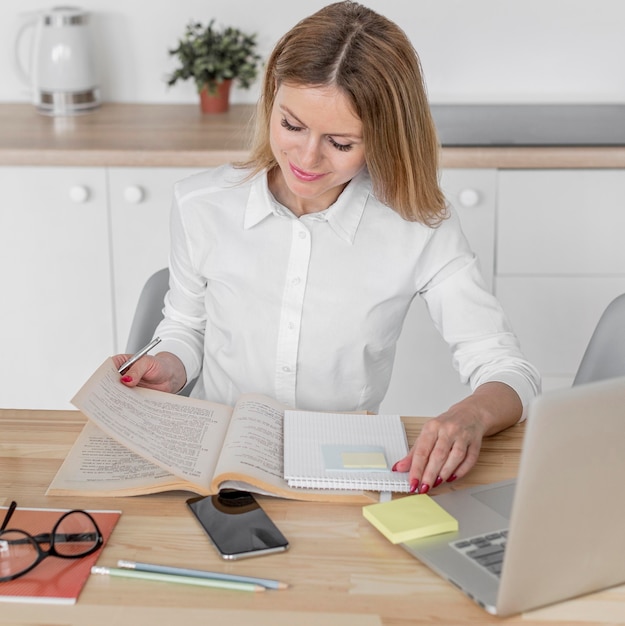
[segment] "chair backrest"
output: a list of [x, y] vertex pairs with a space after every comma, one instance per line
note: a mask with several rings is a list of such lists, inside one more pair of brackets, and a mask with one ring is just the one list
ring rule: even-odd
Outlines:
[[[131, 354], [135, 353], [150, 342], [158, 325], [163, 318], [164, 298], [169, 288], [169, 271], [167, 267], [153, 274], [146, 282], [140, 294], [134, 317], [132, 322], [126, 347], [126, 352]], [[193, 388], [197, 378], [187, 383], [178, 395], [188, 396]]]
[[625, 293], [612, 300], [600, 318], [582, 359], [574, 380], [573, 385], [583, 384], [604, 379], [625, 375]]
[[168, 290], [169, 278], [169, 270], [165, 268], [158, 271], [149, 278], [141, 291], [129, 333], [126, 349], [127, 353], [134, 354], [153, 339], [155, 329], [163, 318], [164, 296]]

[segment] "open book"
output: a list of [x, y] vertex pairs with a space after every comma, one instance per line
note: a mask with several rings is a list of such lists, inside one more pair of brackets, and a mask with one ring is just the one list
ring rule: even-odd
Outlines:
[[98, 369], [71, 401], [89, 420], [73, 446], [47, 491], [47, 495], [127, 496], [174, 490], [186, 490], [202, 495], [216, 494], [221, 488], [235, 488], [291, 499], [372, 503], [376, 498], [376, 494], [360, 491], [298, 489], [289, 487], [283, 476], [283, 417], [285, 407], [265, 396], [254, 394], [243, 395], [234, 407], [142, 388], [127, 388], [119, 382], [119, 375], [112, 360], [108, 359]]

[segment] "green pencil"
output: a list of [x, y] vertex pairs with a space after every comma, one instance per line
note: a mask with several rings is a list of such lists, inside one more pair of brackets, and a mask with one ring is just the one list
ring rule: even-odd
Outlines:
[[129, 561], [125, 560], [118, 560], [117, 567], [125, 569], [133, 569], [139, 571], [160, 573], [181, 576], [189, 576], [193, 577], [224, 580], [257, 584], [269, 589], [275, 589], [279, 590], [288, 588], [289, 585], [278, 580], [208, 571], [154, 564]]
[[223, 589], [243, 591], [263, 592], [267, 589], [264, 586], [250, 583], [185, 576], [167, 574], [109, 567], [98, 566], [94, 566], [90, 569], [92, 574], [98, 574], [130, 578], [199, 586]]

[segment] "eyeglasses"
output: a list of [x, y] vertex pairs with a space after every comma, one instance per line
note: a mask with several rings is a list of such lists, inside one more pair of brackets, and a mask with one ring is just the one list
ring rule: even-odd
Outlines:
[[[96, 551], [103, 543], [103, 538], [95, 520], [88, 512], [81, 510], [72, 510], [65, 513], [58, 519], [50, 533], [43, 533], [34, 536], [22, 530], [6, 528], [17, 506], [16, 502], [12, 502], [0, 527], [0, 582], [13, 580], [27, 573], [49, 556], [71, 559], [84, 557]], [[50, 546], [47, 550], [42, 549], [41, 544]]]

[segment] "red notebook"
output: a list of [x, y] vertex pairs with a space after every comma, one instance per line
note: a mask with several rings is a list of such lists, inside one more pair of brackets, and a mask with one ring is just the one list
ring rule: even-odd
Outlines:
[[[95, 564], [104, 546], [108, 540], [121, 514], [120, 511], [90, 511], [100, 528], [104, 541], [103, 546], [93, 554], [77, 559], [67, 559], [48, 557], [28, 573], [13, 581], [0, 582], [0, 601], [74, 604], [90, 574], [91, 567]], [[41, 509], [23, 508], [17, 507], [10, 520], [8, 528], [24, 530], [33, 535], [50, 532], [58, 519], [68, 509]], [[4, 517], [7, 507], [0, 507], [0, 522]]]

